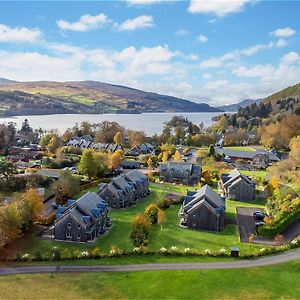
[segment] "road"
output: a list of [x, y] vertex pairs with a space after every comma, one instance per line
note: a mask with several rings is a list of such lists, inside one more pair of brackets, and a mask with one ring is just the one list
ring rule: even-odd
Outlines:
[[169, 263], [147, 264], [112, 265], [108, 265], [80, 266], [76, 265], [46, 266], [6, 266], [0, 267], [0, 275], [28, 274], [41, 273], [49, 273], [53, 272], [66, 273], [93, 272], [122, 272], [145, 271], [170, 270], [198, 270], [221, 269], [232, 269], [249, 268], [266, 266], [278, 264], [300, 259], [300, 248], [299, 248], [285, 252], [256, 259], [248, 259], [225, 262], [195, 263]]

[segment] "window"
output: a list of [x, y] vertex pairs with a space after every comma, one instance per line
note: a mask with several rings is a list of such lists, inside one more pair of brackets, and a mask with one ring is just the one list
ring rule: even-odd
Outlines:
[[70, 228], [71, 228], [71, 223], [68, 223], [67, 227]]
[[67, 232], [66, 235], [67, 238], [71, 238], [71, 233], [69, 232]]
[[77, 238], [78, 239], [82, 238], [81, 237], [80, 233], [78, 233]]
[[80, 223], [79, 225], [78, 223], [77, 227], [80, 231], [81, 228]]
[[196, 227], [196, 218], [197, 216], [194, 212], [193, 217], [193, 227]]

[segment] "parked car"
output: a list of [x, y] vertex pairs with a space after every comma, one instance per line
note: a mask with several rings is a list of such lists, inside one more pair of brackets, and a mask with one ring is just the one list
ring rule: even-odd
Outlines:
[[265, 225], [265, 223], [261, 221], [260, 222], [256, 222], [255, 224], [256, 228], [260, 227]]
[[55, 203], [52, 203], [51, 206], [53, 209], [58, 209], [59, 205]]
[[255, 211], [253, 214], [254, 219], [258, 221], [263, 221], [266, 215], [267, 214], [261, 211]]

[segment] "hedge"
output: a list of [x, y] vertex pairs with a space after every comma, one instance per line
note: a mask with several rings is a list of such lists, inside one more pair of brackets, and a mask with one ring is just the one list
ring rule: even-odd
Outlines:
[[272, 226], [268, 227], [269, 226], [263, 226], [258, 229], [259, 235], [266, 236], [271, 236], [273, 237], [283, 232], [287, 227], [300, 218], [300, 208], [298, 208], [295, 212], [290, 214], [284, 218], [283, 218], [277, 222], [277, 223]]

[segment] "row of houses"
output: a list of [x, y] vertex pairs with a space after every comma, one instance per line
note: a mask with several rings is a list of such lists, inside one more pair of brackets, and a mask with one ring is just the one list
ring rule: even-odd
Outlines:
[[148, 154], [155, 154], [155, 149], [151, 144], [147, 143], [142, 143], [144, 144], [141, 144], [134, 146], [131, 150], [126, 153], [126, 155], [131, 156], [136, 156]]
[[85, 242], [92, 241], [105, 232], [111, 225], [110, 219], [108, 213], [110, 208], [125, 208], [135, 204], [145, 197], [150, 194], [148, 177], [135, 169], [121, 176], [116, 177], [109, 184], [100, 184], [98, 193], [89, 192], [77, 200], [69, 200], [65, 206], [58, 206], [54, 223], [50, 230], [51, 237], [58, 240]]
[[185, 184], [188, 185], [194, 185], [200, 182], [201, 176], [201, 167], [202, 166], [187, 162], [179, 162], [173, 161], [166, 164], [160, 164], [159, 173], [160, 171], [160, 180], [165, 182]]
[[145, 197], [150, 194], [148, 177], [141, 172], [137, 170], [133, 170], [114, 178], [110, 183], [106, 184], [102, 184], [99, 188], [99, 195], [107, 202], [110, 207], [115, 208], [126, 208], [130, 206], [135, 204]]
[[242, 160], [255, 166], [264, 169], [268, 167], [269, 165], [277, 162], [280, 161], [280, 157], [279, 153], [275, 150], [269, 150], [257, 149], [254, 151], [249, 151], [230, 149], [226, 149], [222, 147], [215, 147], [215, 153], [223, 156], [228, 159], [228, 158], [234, 161], [238, 160]]
[[121, 146], [117, 144], [101, 143], [93, 143], [93, 141], [92, 137], [88, 136], [83, 136], [81, 137], [73, 137], [70, 141], [66, 143], [66, 146], [75, 147], [77, 147], [83, 149], [89, 148], [95, 151], [111, 152], [113, 153], [118, 150], [120, 150], [124, 151], [125, 150]]
[[81, 242], [85, 242], [92, 241], [105, 232], [110, 225], [110, 219], [108, 215], [108, 205], [98, 194], [89, 192], [77, 200], [69, 200], [66, 206], [59, 206], [56, 213], [56, 218], [54, 224], [50, 229], [52, 238], [63, 240]]

